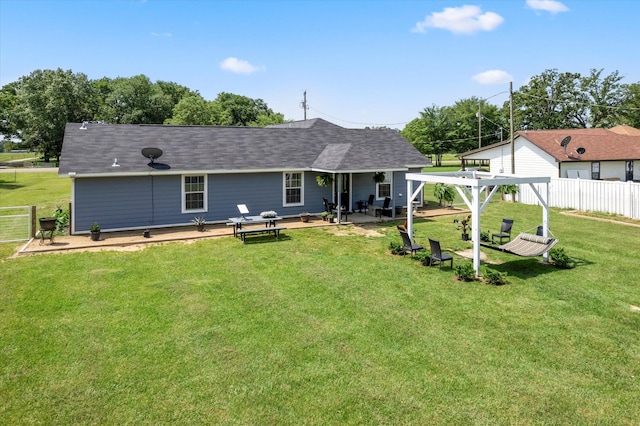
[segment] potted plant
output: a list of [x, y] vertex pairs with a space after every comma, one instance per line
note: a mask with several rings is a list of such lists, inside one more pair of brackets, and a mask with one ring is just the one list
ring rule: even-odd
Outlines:
[[499, 189], [503, 195], [503, 200], [505, 194], [507, 195], [511, 195], [511, 200], [512, 202], [516, 202], [516, 194], [518, 194], [519, 190], [519, 186], [515, 184], [511, 184], [507, 185], [500, 185]]
[[324, 173], [317, 176], [316, 177], [317, 184], [322, 187], [326, 187], [332, 185], [333, 181], [333, 176], [327, 173]]
[[335, 221], [335, 215], [332, 213], [328, 213], [327, 216], [327, 218], [330, 223], [334, 223]]
[[202, 232], [204, 231], [206, 223], [206, 219], [203, 217], [196, 217], [191, 221], [195, 223], [196, 229], [197, 231]]
[[307, 223], [309, 221], [310, 215], [308, 212], [302, 212], [300, 215], [301, 221], [305, 223]]
[[373, 181], [376, 183], [382, 183], [384, 182], [386, 177], [385, 172], [375, 172], [373, 176]]
[[434, 195], [438, 200], [440, 205], [443, 206], [445, 201], [449, 208], [452, 206], [455, 196], [456, 192], [455, 187], [441, 183], [436, 183], [434, 190]]
[[322, 217], [323, 221], [327, 221], [329, 213], [327, 211], [323, 211], [320, 215]]
[[92, 241], [98, 241], [100, 238], [101, 233], [101, 229], [98, 223], [94, 222], [90, 227], [90, 237]]
[[462, 230], [462, 240], [464, 241], [468, 241], [469, 239], [468, 229], [470, 228], [471, 224], [471, 215], [468, 215], [466, 218], [462, 219], [454, 219], [454, 223], [458, 224], [457, 228], [458, 230]]

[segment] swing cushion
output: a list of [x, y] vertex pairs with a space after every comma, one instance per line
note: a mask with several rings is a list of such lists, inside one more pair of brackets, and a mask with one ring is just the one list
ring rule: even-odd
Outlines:
[[537, 257], [549, 251], [558, 241], [557, 239], [548, 237], [540, 236], [524, 233], [520, 233], [515, 239], [503, 245], [500, 245], [499, 248], [505, 251], [524, 257]]

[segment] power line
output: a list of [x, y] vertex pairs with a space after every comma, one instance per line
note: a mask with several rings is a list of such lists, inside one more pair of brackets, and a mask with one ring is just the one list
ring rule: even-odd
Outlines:
[[562, 100], [554, 98], [539, 96], [523, 93], [517, 93], [518, 96], [527, 97], [544, 100], [547, 101], [551, 101], [555, 102], [559, 104], [567, 104], [572, 102], [579, 105], [585, 106], [589, 108], [603, 108], [625, 110], [640, 110], [640, 108], [632, 107], [614, 106], [606, 105], [592, 104], [587, 102], [575, 101], [570, 101]]
[[387, 124], [371, 123], [357, 122], [341, 119], [330, 115], [316, 109], [312, 107], [307, 104], [307, 108], [334, 120], [335, 120], [351, 124], [379, 127], [387, 126], [394, 126], [407, 124], [411, 121], [400, 122], [396, 123], [385, 123]]

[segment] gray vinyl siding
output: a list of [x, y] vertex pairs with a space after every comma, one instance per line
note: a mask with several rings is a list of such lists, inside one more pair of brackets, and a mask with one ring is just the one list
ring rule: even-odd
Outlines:
[[304, 172], [303, 206], [284, 206], [283, 191], [283, 174], [279, 172], [267, 173], [216, 175], [207, 175], [207, 184], [208, 211], [203, 213], [182, 213], [182, 175], [161, 176], [86, 178], [74, 179], [74, 232], [87, 232], [92, 222], [98, 222], [103, 230], [128, 229], [174, 225], [189, 225], [194, 217], [203, 215], [208, 222], [222, 222], [239, 215], [237, 204], [246, 204], [252, 215], [257, 215], [263, 211], [273, 210], [282, 216], [296, 215], [302, 212], [318, 213], [324, 210], [322, 197], [330, 198], [331, 189], [319, 187], [315, 180], [315, 173]]
[[131, 226], [130, 217], [150, 218], [151, 214], [150, 202], [151, 198], [150, 187], [150, 182], [148, 178], [139, 178], [135, 180], [124, 178], [87, 178], [83, 179], [74, 179], [74, 212], [73, 219], [75, 232], [87, 231], [93, 222], [97, 222], [103, 229], [127, 227]]

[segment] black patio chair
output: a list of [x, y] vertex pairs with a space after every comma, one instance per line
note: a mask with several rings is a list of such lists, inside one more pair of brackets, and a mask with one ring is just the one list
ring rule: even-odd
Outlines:
[[336, 209], [336, 205], [334, 203], [330, 203], [327, 198], [324, 198], [323, 196], [323, 201], [326, 213], [334, 213]]
[[[337, 205], [334, 203], [329, 202], [328, 199], [323, 197], [323, 202], [325, 207], [325, 211], [328, 213], [333, 214], [337, 216]], [[344, 216], [344, 220], [348, 220], [348, 217], [349, 211], [346, 205], [343, 205], [340, 212], [342, 216]]]
[[391, 217], [392, 215], [392, 211], [394, 211], [390, 207], [391, 198], [387, 196], [384, 200], [383, 205], [381, 208], [377, 208], [376, 211], [376, 215], [382, 217], [383, 215]]
[[421, 251], [425, 248], [421, 245], [414, 243], [407, 232], [400, 229], [400, 226], [398, 226], [398, 229], [403, 241], [403, 248], [404, 248], [406, 254], [406, 251], [410, 251], [413, 256], [417, 251]]
[[492, 243], [495, 243], [495, 239], [498, 238], [501, 245], [503, 240], [503, 239], [507, 238], [507, 242], [511, 240], [511, 231], [514, 221], [511, 219], [503, 219], [502, 221], [501, 228], [499, 233], [492, 233]]
[[369, 207], [373, 206], [375, 198], [375, 196], [374, 194], [370, 194], [367, 200], [362, 201], [362, 206], [366, 215], [367, 211], [368, 213]]
[[444, 262], [450, 261], [451, 269], [453, 269], [453, 257], [450, 255], [442, 253], [441, 247], [439, 241], [435, 240], [429, 239], [430, 248], [431, 252], [430, 262], [430, 266], [434, 266], [437, 262], [440, 270]]

